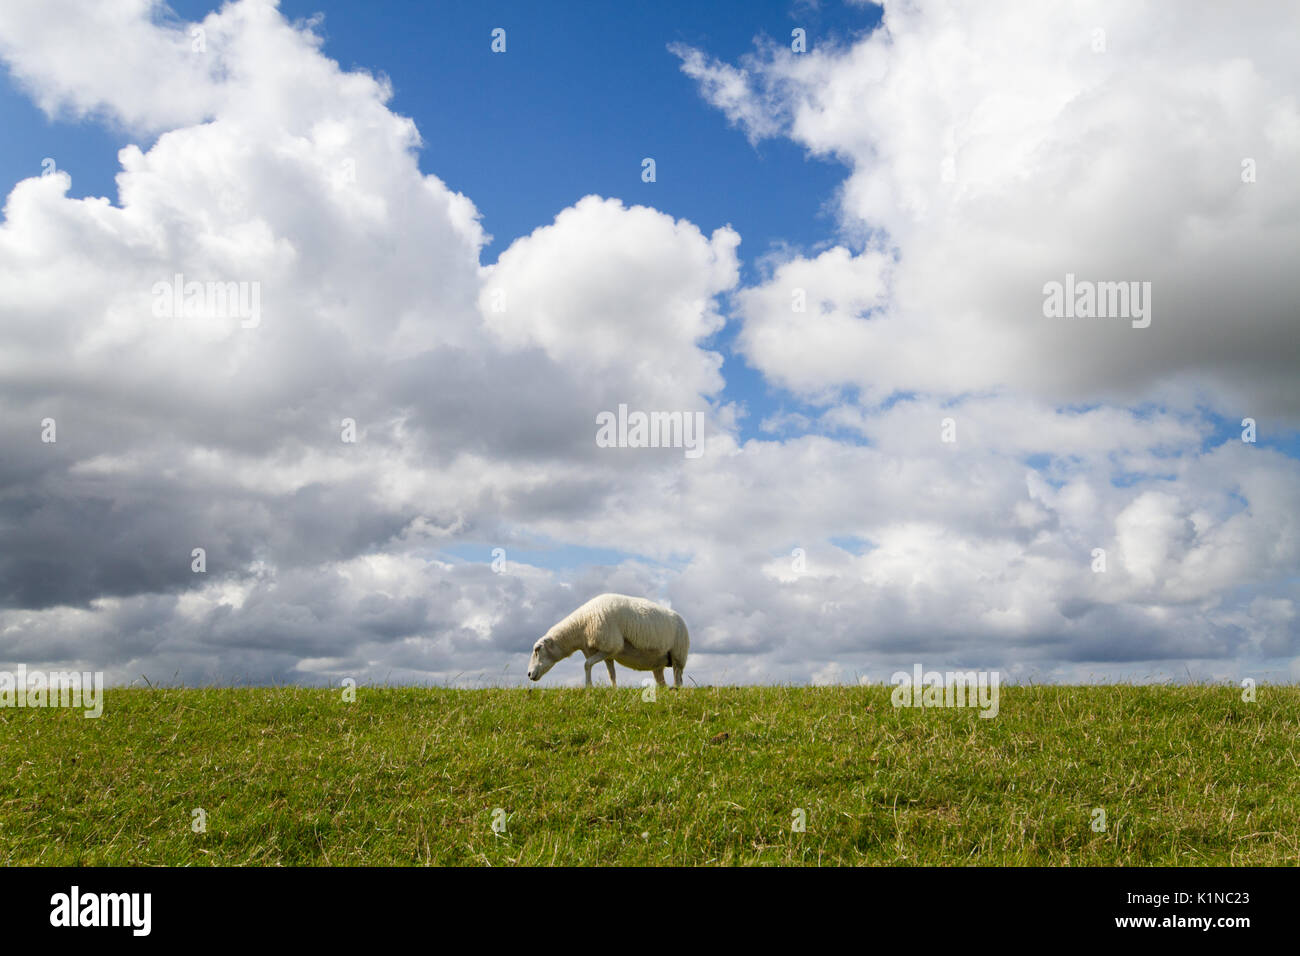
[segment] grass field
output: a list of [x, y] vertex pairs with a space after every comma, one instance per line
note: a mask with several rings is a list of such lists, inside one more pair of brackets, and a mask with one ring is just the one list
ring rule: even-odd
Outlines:
[[[697, 864], [1295, 864], [1300, 861], [1300, 688], [1262, 686], [1252, 704], [1231, 686], [1002, 687], [999, 717], [982, 720], [975, 709], [894, 709], [887, 687], [693, 687], [643, 702], [640, 689], [455, 690], [358, 688], [352, 704], [337, 689], [110, 689], [101, 719], [85, 719], [79, 710], [0, 710], [0, 861], [8, 865]], [[193, 832], [197, 808], [206, 813], [206, 832]], [[1106, 813], [1105, 832], [1093, 831], [1096, 808]], [[805, 833], [793, 830], [797, 807], [806, 817]]]

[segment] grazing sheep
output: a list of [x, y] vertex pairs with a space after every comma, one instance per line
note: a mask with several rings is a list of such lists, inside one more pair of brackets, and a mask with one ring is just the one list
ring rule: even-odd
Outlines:
[[609, 593], [591, 599], [554, 626], [534, 646], [528, 669], [529, 680], [537, 681], [557, 662], [581, 649], [585, 655], [586, 686], [592, 686], [591, 668], [605, 660], [612, 686], [616, 686], [614, 662], [636, 670], [651, 670], [660, 686], [665, 686], [664, 667], [673, 667], [675, 687], [680, 687], [689, 648], [689, 634], [680, 614], [645, 599]]

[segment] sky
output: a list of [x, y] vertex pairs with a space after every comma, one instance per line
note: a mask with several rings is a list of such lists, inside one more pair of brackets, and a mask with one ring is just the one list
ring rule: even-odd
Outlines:
[[[112, 682], [522, 684], [531, 644], [568, 611], [603, 590], [648, 596], [681, 611], [692, 633], [689, 675], [699, 683], [885, 681], [895, 669], [991, 669], [1017, 681], [1299, 680], [1300, 276], [1300, 71], [1288, 46], [1300, 15], [1290, 4], [1134, 3], [775, 3], [645, 4], [181, 2], [0, 4], [0, 578], [0, 667], [103, 670]], [[700, 450], [602, 446], [597, 416], [621, 408], [701, 416]], [[1077, 282], [1115, 295], [1101, 315], [1053, 314], [1047, 290]], [[207, 296], [188, 309], [167, 290], [234, 283], [243, 299]], [[577, 684], [583, 670], [570, 661], [545, 681]]]

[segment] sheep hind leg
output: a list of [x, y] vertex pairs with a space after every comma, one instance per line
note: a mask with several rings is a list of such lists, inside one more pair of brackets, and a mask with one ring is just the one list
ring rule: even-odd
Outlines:
[[615, 663], [613, 659], [607, 659], [606, 663], [611, 685], [611, 686], [616, 688]]
[[674, 682], [674, 687], [679, 689], [682, 685], [682, 681], [684, 668], [684, 665], [673, 664]]
[[666, 686], [666, 682], [664, 676], [664, 670], [662, 666], [658, 668], [654, 669], [653, 673], [658, 686]]

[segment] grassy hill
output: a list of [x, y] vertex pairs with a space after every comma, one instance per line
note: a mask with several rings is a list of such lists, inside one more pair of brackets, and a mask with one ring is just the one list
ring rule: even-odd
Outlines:
[[[1297, 864], [1300, 856], [1300, 688], [1262, 686], [1251, 704], [1235, 688], [1202, 686], [1002, 687], [999, 716], [982, 720], [974, 709], [894, 709], [888, 687], [695, 687], [643, 701], [641, 688], [462, 690], [360, 687], [352, 704], [337, 690], [287, 688], [109, 690], [101, 719], [85, 719], [79, 710], [0, 710], [0, 863], [12, 864], [323, 865], [378, 864]], [[206, 832], [193, 832], [196, 808], [206, 813]], [[1093, 830], [1098, 807], [1106, 812], [1104, 833]], [[807, 830], [795, 832], [796, 809], [803, 811]]]

